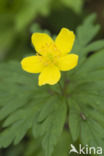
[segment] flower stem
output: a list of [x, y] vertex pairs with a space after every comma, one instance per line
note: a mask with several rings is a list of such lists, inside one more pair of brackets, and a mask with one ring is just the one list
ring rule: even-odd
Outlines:
[[62, 94], [64, 97], [64, 90], [60, 82], [58, 84]]

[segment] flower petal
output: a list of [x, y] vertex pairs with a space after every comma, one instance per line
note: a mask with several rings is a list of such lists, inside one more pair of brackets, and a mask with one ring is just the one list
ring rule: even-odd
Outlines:
[[46, 84], [54, 85], [55, 84], [60, 80], [61, 74], [59, 70], [56, 66], [52, 65], [50, 65], [45, 68], [44, 69], [42, 72], [41, 74], [40, 72], [39, 79], [39, 86]]
[[62, 28], [60, 32], [56, 38], [55, 42], [58, 49], [64, 54], [68, 53], [69, 52], [70, 52], [73, 46], [75, 38], [75, 36], [73, 32], [65, 28]]
[[70, 55], [66, 55], [64, 56], [59, 58], [57, 62], [58, 62], [58, 66], [61, 71], [67, 71], [72, 69], [76, 67], [78, 63], [78, 55], [72, 54], [68, 54]]
[[39, 73], [43, 70], [44, 66], [44, 60], [42, 56], [31, 56], [24, 58], [21, 62], [21, 63], [23, 70], [24, 70], [31, 73]]
[[48, 35], [44, 33], [34, 33], [32, 36], [32, 44], [33, 44], [35, 48], [38, 53], [44, 56], [46, 56], [50, 49], [51, 45], [55, 44], [54, 43], [54, 42], [49, 35]]

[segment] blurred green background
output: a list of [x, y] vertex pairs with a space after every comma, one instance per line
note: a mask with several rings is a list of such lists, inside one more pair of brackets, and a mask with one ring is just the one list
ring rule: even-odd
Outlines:
[[53, 34], [56, 34], [63, 26], [75, 30], [77, 26], [81, 23], [86, 16], [92, 12], [96, 12], [97, 14], [97, 20], [101, 25], [102, 28], [100, 33], [98, 34], [101, 39], [104, 35], [104, 1], [102, 0], [49, 0], [0, 0], [0, 60], [17, 59], [21, 59], [27, 53], [32, 53], [34, 52], [31, 45], [31, 33], [37, 31], [47, 31], [47, 30]]
[[[31, 44], [31, 34], [36, 31], [41, 32], [45, 32], [49, 33], [53, 35], [57, 34], [62, 27], [66, 27], [70, 29], [75, 31], [77, 27], [77, 26], [81, 24], [85, 18], [87, 16], [93, 12], [97, 14], [97, 18], [96, 22], [101, 24], [101, 28], [99, 34], [96, 38], [100, 39], [104, 38], [104, 0], [0, 0], [0, 61], [16, 60], [20, 60], [25, 56], [29, 54], [34, 54], [34, 52], [33, 48]], [[25, 137], [23, 141], [17, 146], [12, 146], [12, 144], [9, 148], [0, 150], [0, 156], [24, 156], [22, 155], [30, 156], [34, 155], [34, 150], [35, 150], [33, 146], [35, 141], [30, 137], [31, 135]]]

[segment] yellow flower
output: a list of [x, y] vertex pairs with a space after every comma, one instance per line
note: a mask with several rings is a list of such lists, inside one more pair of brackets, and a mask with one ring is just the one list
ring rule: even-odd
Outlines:
[[47, 34], [43, 33], [36, 33], [32, 34], [32, 44], [34, 45], [35, 49], [37, 52], [38, 53], [34, 56], [27, 57], [22, 60], [21, 63], [23, 70], [24, 70], [31, 73], [40, 73], [39, 78], [39, 86], [47, 84], [53, 85], [57, 83], [60, 80], [61, 74], [60, 70], [61, 71], [67, 71], [72, 69], [76, 67], [78, 63], [78, 55], [72, 54], [68, 54], [71, 50], [73, 46], [75, 38], [75, 36], [73, 32], [65, 28], [62, 28], [55, 40], [54, 42]]

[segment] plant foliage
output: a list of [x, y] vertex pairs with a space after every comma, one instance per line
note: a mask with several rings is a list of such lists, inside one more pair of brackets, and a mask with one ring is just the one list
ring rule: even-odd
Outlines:
[[[45, 156], [56, 156], [59, 152], [63, 145], [62, 155], [67, 156], [66, 149], [68, 150], [71, 143], [75, 144], [78, 141], [84, 145], [87, 144], [91, 146], [99, 146], [104, 147], [104, 119], [103, 121], [104, 113], [104, 107], [103, 103], [104, 99], [104, 65], [103, 61], [104, 55], [104, 40], [96, 41], [92, 41], [98, 32], [99, 30], [99, 25], [94, 24], [95, 16], [94, 14], [86, 19], [82, 25], [77, 28], [75, 45], [72, 52], [79, 55], [79, 63], [78, 67], [74, 70], [67, 72], [67, 82], [65, 79], [64, 85], [64, 89], [59, 91], [59, 85], [51, 86], [51, 87], [47, 85], [43, 87], [38, 87], [37, 82], [37, 76], [33, 74], [28, 74], [23, 71], [22, 70], [18, 61], [11, 61], [7, 63], [0, 63], [0, 118], [2, 126], [0, 137], [0, 147], [8, 147], [11, 143], [18, 144], [28, 132], [32, 131], [34, 138], [40, 139], [39, 145], [41, 143], [45, 153]], [[43, 152], [37, 152], [37, 156], [44, 156]], [[88, 56], [89, 52], [93, 52], [93, 54]], [[37, 145], [37, 148], [35, 152], [38, 151], [39, 146]], [[32, 142], [34, 145], [34, 140]], [[37, 144], [39, 143], [35, 142]]]

